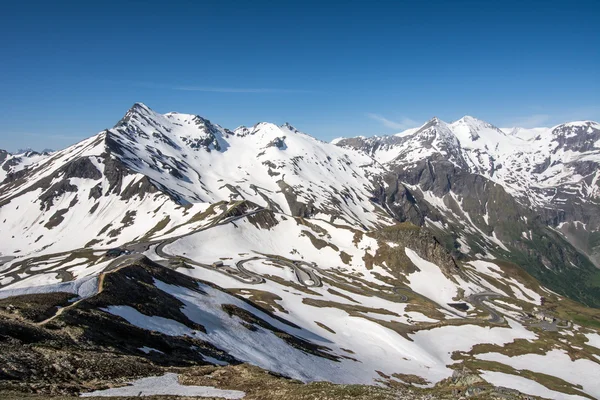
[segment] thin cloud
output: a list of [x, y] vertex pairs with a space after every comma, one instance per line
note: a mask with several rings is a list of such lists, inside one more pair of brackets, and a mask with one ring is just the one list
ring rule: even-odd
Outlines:
[[509, 119], [507, 124], [504, 126], [513, 127], [533, 128], [536, 127], [547, 127], [562, 123], [580, 120], [600, 120], [600, 106], [596, 105], [591, 106], [585, 106], [571, 109], [563, 110], [557, 113], [549, 114], [538, 113], [527, 116]]
[[522, 117], [515, 120], [509, 124], [512, 126], [526, 128], [531, 128], [544, 126], [550, 122], [551, 116], [546, 114], [533, 114], [533, 115]]
[[172, 87], [173, 90], [190, 91], [208, 92], [229, 93], [313, 93], [307, 90], [283, 89], [263, 88], [222, 88], [200, 87], [187, 87]]
[[59, 134], [53, 134], [37, 133], [33, 133], [27, 132], [29, 133], [13, 133], [10, 135], [20, 135], [32, 137], [38, 137], [51, 139], [66, 140], [72, 140], [81, 139], [81, 136], [75, 136]]
[[204, 92], [225, 93], [315, 93], [309, 90], [295, 89], [271, 88], [250, 88], [228, 87], [213, 87], [199, 86], [177, 85], [170, 85], [141, 82], [137, 82], [133, 85], [149, 88], [182, 91]]
[[600, 121], [600, 105], [594, 105], [592, 106], [588, 106], [580, 107], [576, 109], [569, 110], [565, 116], [567, 121], [584, 120], [589, 120]]
[[413, 128], [419, 125], [419, 123], [409, 118], [403, 118], [399, 121], [395, 121], [388, 119], [381, 115], [372, 113], [369, 113], [366, 115], [370, 118], [379, 122], [385, 126], [392, 129], [404, 130], [406, 129]]

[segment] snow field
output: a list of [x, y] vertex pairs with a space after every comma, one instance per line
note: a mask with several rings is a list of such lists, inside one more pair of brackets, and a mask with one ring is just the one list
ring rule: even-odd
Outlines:
[[131, 382], [129, 386], [96, 391], [87, 393], [83, 393], [80, 397], [112, 397], [143, 396], [141, 397], [160, 395], [183, 396], [214, 397], [226, 399], [244, 399], [245, 393], [241, 391], [217, 389], [213, 387], [181, 385], [178, 381], [178, 375], [174, 373], [168, 373], [162, 376], [150, 377], [144, 378]]

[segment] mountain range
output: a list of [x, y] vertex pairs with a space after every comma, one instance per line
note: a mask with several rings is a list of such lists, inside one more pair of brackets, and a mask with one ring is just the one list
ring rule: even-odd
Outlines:
[[[169, 368], [214, 365], [224, 371], [244, 362], [303, 382], [328, 381], [337, 384], [379, 385], [391, 390], [433, 390], [441, 399], [468, 392], [483, 397], [599, 398], [600, 386], [593, 377], [600, 373], [600, 250], [600, 124], [590, 121], [569, 122], [551, 128], [503, 129], [469, 116], [448, 124], [435, 117], [420, 127], [389, 136], [342, 138], [326, 143], [299, 131], [290, 124], [259, 123], [230, 130], [197, 115], [157, 112], [137, 102], [115, 126], [63, 150], [51, 152], [0, 153], [0, 361], [7, 366], [0, 374], [0, 382], [20, 382], [10, 388], [66, 393], [90, 391], [119, 379], [149, 376]], [[107, 371], [103, 366], [106, 354], [128, 368]], [[232, 381], [229, 388], [259, 395]], [[83, 367], [82, 356], [94, 361]]]

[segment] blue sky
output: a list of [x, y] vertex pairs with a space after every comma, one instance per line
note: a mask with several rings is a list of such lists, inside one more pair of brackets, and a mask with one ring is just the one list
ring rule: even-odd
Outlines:
[[340, 136], [390, 134], [419, 124], [435, 116], [450, 121], [470, 114], [499, 126], [547, 126], [575, 119], [600, 119], [600, 1], [591, 1], [348, 1], [290, 2], [260, 1], [43, 1], [3, 1], [0, 22], [0, 148], [61, 148], [114, 125], [133, 103], [139, 101], [160, 112], [177, 111], [202, 115], [228, 128], [265, 121], [290, 124], [325, 141]]

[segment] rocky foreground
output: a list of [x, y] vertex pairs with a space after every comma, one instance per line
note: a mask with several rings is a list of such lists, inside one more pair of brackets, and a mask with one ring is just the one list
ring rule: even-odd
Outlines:
[[[121, 319], [109, 318], [107, 314], [99, 311], [111, 304], [131, 304], [142, 308], [146, 299], [154, 299], [154, 304], [145, 306], [148, 313], [170, 316], [184, 323], [185, 317], [174, 312], [178, 309], [146, 282], [158, 278], [173, 283], [188, 284], [185, 276], [142, 259], [120, 270], [102, 276], [102, 291], [93, 297], [77, 302], [70, 302], [73, 295], [65, 293], [50, 293], [23, 295], [0, 300], [0, 399], [75, 399], [82, 393], [126, 385], [129, 381], [148, 376], [160, 376], [170, 371], [179, 374], [179, 382], [184, 385], [205, 386], [243, 391], [246, 399], [451, 399], [463, 398], [484, 399], [494, 398], [513, 399], [533, 398], [513, 390], [493, 387], [468, 370], [457, 370], [452, 377], [429, 389], [414, 387], [422, 382], [416, 381], [403, 386], [381, 372], [381, 386], [355, 385], [338, 385], [326, 382], [303, 383], [236, 360], [214, 348], [209, 344], [190, 337], [172, 336], [137, 329]], [[222, 360], [228, 359], [230, 366], [209, 365], [197, 352], [197, 348]], [[289, 343], [308, 352], [319, 352], [297, 338], [289, 337]], [[242, 329], [254, 329], [254, 323], [267, 327], [266, 322], [248, 318]], [[154, 348], [145, 356], [139, 356], [139, 343], [151, 344]], [[170, 396], [149, 396], [156, 399], [187, 398]]]

